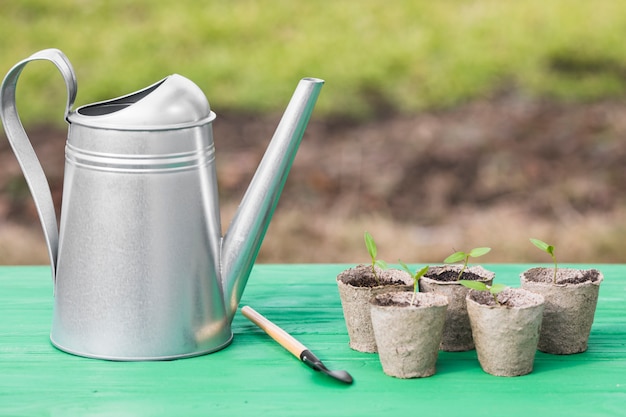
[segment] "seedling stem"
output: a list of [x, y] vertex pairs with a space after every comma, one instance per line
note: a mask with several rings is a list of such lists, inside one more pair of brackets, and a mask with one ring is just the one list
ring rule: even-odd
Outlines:
[[460, 251], [454, 253], [447, 257], [443, 262], [446, 263], [454, 263], [462, 261], [464, 262], [462, 267], [458, 275], [457, 280], [460, 280], [461, 277], [468, 265], [469, 258], [472, 257], [476, 258], [484, 255], [490, 252], [492, 248], [486, 247], [481, 247], [477, 248], [471, 249], [468, 253]]
[[404, 263], [400, 260], [398, 260], [400, 264], [405, 271], [410, 274], [413, 280], [414, 284], [414, 290], [410, 305], [413, 305], [419, 288], [419, 279], [427, 273], [429, 266], [426, 266], [418, 270], [414, 273], [412, 273], [409, 267]]
[[373, 238], [370, 233], [366, 231], [364, 236], [366, 247], [371, 258], [372, 263], [371, 264], [372, 268], [372, 272], [378, 285], [382, 284], [381, 283], [380, 279], [376, 271], [376, 266], [382, 269], [386, 269], [388, 264], [384, 261], [376, 258], [377, 256], [377, 247]]
[[535, 238], [530, 238], [531, 243], [532, 243], [538, 248], [543, 251], [547, 253], [551, 256], [554, 263], [554, 267], [553, 284], [556, 284], [557, 276], [557, 269], [558, 269], [556, 257], [554, 253], [555, 248], [554, 246]]

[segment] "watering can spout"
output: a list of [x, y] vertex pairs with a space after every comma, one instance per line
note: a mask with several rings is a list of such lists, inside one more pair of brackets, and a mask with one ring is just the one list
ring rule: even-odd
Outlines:
[[221, 266], [225, 305], [230, 319], [234, 316], [263, 239], [278, 201], [288, 174], [324, 81], [316, 78], [304, 78], [299, 83], [236, 213], [222, 243]]

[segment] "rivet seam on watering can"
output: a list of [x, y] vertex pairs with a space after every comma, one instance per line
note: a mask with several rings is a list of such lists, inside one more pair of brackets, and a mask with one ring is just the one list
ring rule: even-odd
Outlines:
[[210, 164], [215, 160], [215, 148], [213, 144], [210, 145], [197, 151], [160, 155], [124, 155], [101, 153], [85, 151], [75, 147], [68, 143], [66, 146], [66, 161], [73, 165], [88, 169], [100, 171], [121, 172], [134, 172], [183, 171], [193, 169]]

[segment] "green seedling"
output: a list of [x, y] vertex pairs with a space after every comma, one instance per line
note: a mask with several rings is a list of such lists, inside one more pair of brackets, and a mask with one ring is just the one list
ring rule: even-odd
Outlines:
[[503, 305], [497, 300], [497, 295], [508, 287], [504, 284], [496, 283], [498, 284], [489, 285], [483, 282], [471, 280], [460, 280], [459, 282], [464, 286], [468, 288], [480, 291], [486, 291], [490, 292], [493, 297], [497, 305]]
[[557, 269], [558, 269], [556, 257], [554, 253], [555, 247], [544, 242], [538, 239], [530, 238], [531, 243], [532, 243], [538, 248], [543, 251], [547, 253], [552, 257], [554, 264], [554, 270], [553, 283], [556, 284], [557, 274]]
[[458, 275], [457, 280], [460, 280], [461, 277], [468, 265], [469, 259], [470, 257], [474, 257], [474, 258], [482, 256], [490, 252], [492, 248], [486, 247], [472, 248], [468, 253], [460, 251], [454, 253], [447, 257], [443, 262], [446, 263], [454, 263], [462, 261], [464, 262], [463, 266]]
[[364, 236], [366, 247], [370, 256], [372, 261], [371, 266], [372, 264], [372, 271], [376, 281], [379, 286], [380, 284], [380, 279], [376, 271], [376, 266], [382, 269], [387, 269], [387, 264], [384, 260], [377, 259], [377, 247], [375, 243], [373, 238], [370, 233], [366, 231]]
[[414, 284], [414, 290], [410, 305], [413, 305], [419, 288], [419, 282], [420, 278], [424, 276], [428, 270], [430, 266], [426, 266], [418, 270], [414, 273], [412, 273], [409, 267], [404, 263], [400, 260], [398, 260], [402, 268], [412, 277]]

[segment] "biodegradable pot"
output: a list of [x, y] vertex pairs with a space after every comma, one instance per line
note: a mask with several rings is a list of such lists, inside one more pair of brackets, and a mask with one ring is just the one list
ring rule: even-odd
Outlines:
[[377, 284], [373, 275], [371, 265], [359, 265], [341, 272], [337, 277], [337, 283], [345, 321], [349, 337], [349, 346], [354, 350], [371, 353], [377, 352], [375, 339], [370, 318], [370, 300], [376, 295], [386, 292], [411, 291], [414, 287], [411, 275], [404, 271], [393, 269], [383, 270], [377, 267], [376, 271], [380, 279], [380, 285]]
[[[466, 306], [466, 297], [469, 289], [460, 284], [456, 278], [463, 265], [448, 265], [429, 268], [428, 272], [419, 280], [420, 292], [434, 292], [448, 297], [448, 305], [445, 324], [440, 348], [445, 351], [465, 351], [474, 349], [474, 344]], [[496, 274], [480, 266], [472, 266], [465, 270], [461, 279], [472, 279], [486, 283], [490, 285]]]
[[400, 378], [411, 378], [428, 377], [435, 373], [439, 347], [441, 340], [445, 319], [445, 313], [448, 301], [445, 296], [434, 293], [416, 293], [414, 303], [412, 303], [414, 292], [395, 292], [378, 295], [371, 300], [371, 318], [380, 360], [384, 373], [390, 376]]
[[538, 342], [544, 307], [544, 296], [519, 288], [508, 288], [498, 294], [498, 301], [503, 305], [497, 305], [490, 292], [471, 290], [467, 296], [467, 307], [477, 354], [480, 365], [485, 372], [498, 376], [519, 376], [529, 374], [533, 369], [533, 365]]
[[557, 282], [553, 284], [554, 268], [537, 267], [523, 272], [520, 276], [522, 288], [543, 295], [545, 299], [544, 315], [538, 348], [542, 352], [554, 354], [573, 354], [587, 351], [589, 337], [595, 313], [600, 285], [603, 280], [603, 276], [601, 272], [595, 269], [585, 270], [565, 268], [557, 268]]

